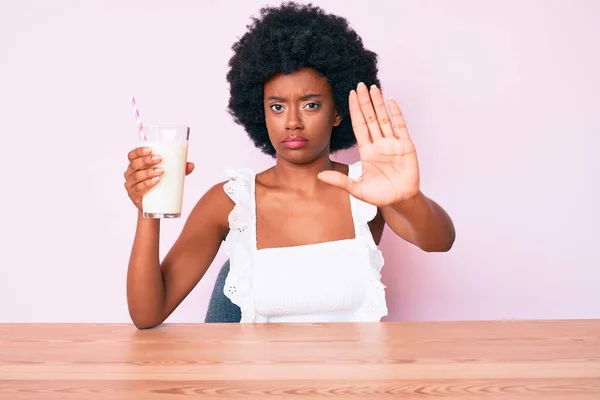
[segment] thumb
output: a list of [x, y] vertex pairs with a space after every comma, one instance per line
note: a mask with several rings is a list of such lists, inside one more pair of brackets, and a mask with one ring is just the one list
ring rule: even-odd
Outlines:
[[186, 170], [185, 174], [188, 175], [195, 169], [195, 167], [194, 163], [190, 162], [187, 162], [186, 165]]
[[318, 179], [333, 186], [343, 189], [352, 194], [356, 191], [357, 182], [351, 179], [346, 175], [336, 171], [327, 170], [329, 171], [324, 171], [318, 174]]

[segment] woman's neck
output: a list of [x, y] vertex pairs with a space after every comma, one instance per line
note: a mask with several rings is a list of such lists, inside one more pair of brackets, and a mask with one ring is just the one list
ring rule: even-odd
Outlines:
[[317, 179], [317, 174], [323, 171], [334, 169], [333, 163], [329, 158], [329, 153], [328, 152], [309, 163], [303, 164], [295, 164], [279, 157], [278, 157], [275, 165], [272, 170], [274, 183], [278, 186], [296, 191], [309, 192], [316, 190], [326, 184]]

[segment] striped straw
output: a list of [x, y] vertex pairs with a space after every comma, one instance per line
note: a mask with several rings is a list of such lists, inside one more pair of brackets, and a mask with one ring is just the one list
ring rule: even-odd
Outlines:
[[140, 138], [143, 141], [147, 140], [143, 131], [143, 127], [136, 104], [134, 96], [131, 96], [131, 103], [136, 120], [137, 128], [139, 132]]

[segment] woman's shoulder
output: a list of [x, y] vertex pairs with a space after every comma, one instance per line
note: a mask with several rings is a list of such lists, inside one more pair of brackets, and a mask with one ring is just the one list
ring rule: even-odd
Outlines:
[[251, 196], [253, 195], [253, 188], [257, 173], [249, 168], [239, 168], [227, 167], [222, 174], [223, 181], [217, 185], [221, 187], [221, 192], [225, 195], [235, 204], [249, 204]]
[[190, 218], [194, 220], [199, 218], [211, 220], [215, 224], [224, 228], [228, 228], [228, 219], [229, 215], [237, 203], [244, 202], [248, 199], [250, 183], [254, 176], [254, 172], [247, 168], [237, 168], [227, 167], [222, 171], [221, 176], [218, 181], [208, 188], [196, 203], [190, 214]]
[[195, 235], [205, 235], [214, 232], [222, 239], [224, 239], [229, 229], [228, 224], [228, 218], [229, 214], [234, 207], [234, 204], [223, 190], [223, 184], [226, 182], [219, 182], [214, 184], [197, 200], [188, 217], [184, 229], [190, 230]]

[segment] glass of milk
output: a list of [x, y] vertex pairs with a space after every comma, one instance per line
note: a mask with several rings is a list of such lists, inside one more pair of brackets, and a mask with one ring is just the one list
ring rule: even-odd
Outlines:
[[141, 146], [152, 148], [153, 153], [162, 156], [161, 162], [153, 167], [161, 167], [164, 171], [159, 180], [142, 198], [142, 209], [144, 218], [179, 218], [181, 214], [189, 137], [190, 128], [186, 126], [162, 126], [150, 125], [144, 127], [145, 140], [141, 142]]

